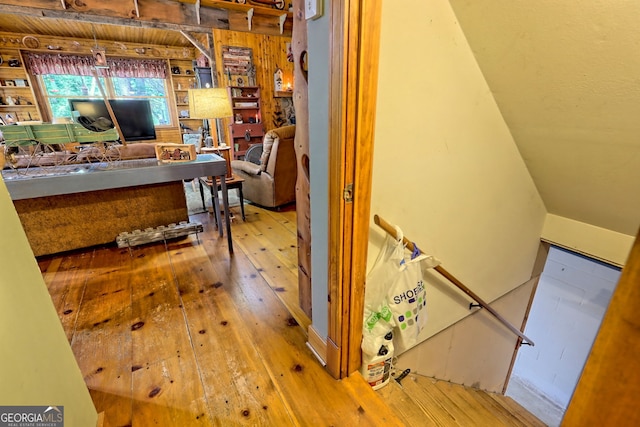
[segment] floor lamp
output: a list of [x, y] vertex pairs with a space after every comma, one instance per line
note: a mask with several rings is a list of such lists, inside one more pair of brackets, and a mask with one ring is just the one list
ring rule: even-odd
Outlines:
[[[190, 118], [208, 120], [213, 119], [220, 119], [233, 116], [231, 105], [226, 88], [203, 88], [201, 89], [189, 89], [188, 94], [190, 110]], [[224, 141], [224, 133], [219, 120], [217, 120], [216, 125], [218, 144], [214, 147], [219, 149], [227, 164], [227, 177], [232, 178], [230, 162], [230, 157], [229, 148]], [[209, 135], [205, 135], [206, 146], [211, 147], [207, 140]]]
[[[207, 120], [214, 119], [219, 119], [232, 116], [232, 110], [226, 88], [203, 88], [201, 89], [189, 89], [188, 93], [190, 112], [190, 118]], [[218, 120], [216, 126], [218, 141], [221, 146], [226, 145], [224, 139], [224, 133]], [[205, 126], [205, 129], [209, 129], [209, 126]], [[204, 135], [205, 139], [209, 134]]]

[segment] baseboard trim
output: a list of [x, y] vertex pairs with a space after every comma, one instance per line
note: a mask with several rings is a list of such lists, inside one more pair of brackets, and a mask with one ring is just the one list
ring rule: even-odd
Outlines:
[[326, 358], [327, 350], [326, 339], [320, 336], [320, 335], [314, 328], [312, 324], [308, 328], [308, 338], [307, 345], [318, 359], [322, 365], [322, 366], [326, 366]]

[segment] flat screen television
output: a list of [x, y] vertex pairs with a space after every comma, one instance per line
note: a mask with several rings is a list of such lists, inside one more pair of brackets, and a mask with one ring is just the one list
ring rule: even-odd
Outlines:
[[[156, 139], [156, 134], [149, 100], [135, 99], [110, 99], [109, 101], [115, 117], [118, 122], [123, 137], [127, 142], [132, 141], [151, 140]], [[71, 99], [70, 102], [71, 111], [77, 111], [78, 115], [94, 120], [100, 117], [110, 118], [108, 110], [103, 100], [99, 99]]]

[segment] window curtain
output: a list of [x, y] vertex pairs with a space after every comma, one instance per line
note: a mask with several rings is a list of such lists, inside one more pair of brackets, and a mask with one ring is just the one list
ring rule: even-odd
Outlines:
[[[25, 59], [25, 64], [29, 72], [34, 75], [51, 74], [60, 74], [92, 76], [95, 62], [92, 56], [40, 53], [28, 52], [24, 55]], [[167, 79], [168, 73], [166, 61], [155, 59], [111, 58], [107, 58], [108, 68], [97, 68], [98, 75], [105, 77], [144, 78], [158, 78]]]

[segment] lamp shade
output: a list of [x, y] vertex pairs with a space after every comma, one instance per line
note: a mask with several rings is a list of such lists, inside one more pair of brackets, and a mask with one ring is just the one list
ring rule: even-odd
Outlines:
[[226, 88], [204, 88], [202, 89], [189, 89], [188, 94], [190, 110], [190, 118], [201, 119], [212, 119], [228, 117], [232, 116], [232, 110]]

